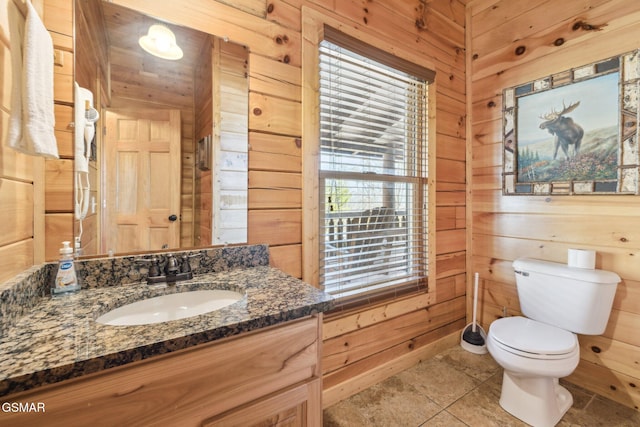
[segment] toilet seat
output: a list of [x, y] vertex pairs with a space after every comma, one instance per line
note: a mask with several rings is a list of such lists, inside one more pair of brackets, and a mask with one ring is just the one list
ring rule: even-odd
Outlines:
[[571, 332], [543, 323], [519, 316], [497, 319], [491, 324], [489, 334], [497, 346], [508, 352], [527, 358], [546, 360], [565, 359], [572, 356], [578, 347], [578, 341], [576, 335]]

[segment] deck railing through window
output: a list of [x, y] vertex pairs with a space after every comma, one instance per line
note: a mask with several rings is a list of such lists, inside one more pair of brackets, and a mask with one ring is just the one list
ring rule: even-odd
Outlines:
[[[320, 45], [320, 275], [320, 282], [326, 291], [340, 297], [362, 296], [413, 284], [425, 286], [427, 274], [428, 235], [427, 230], [427, 125], [427, 86], [433, 72], [424, 72], [428, 77], [412, 75], [412, 71], [425, 71], [415, 67], [397, 66], [403, 62], [372, 49], [362, 48], [361, 43], [333, 31], [325, 31], [326, 38]], [[369, 57], [368, 53], [384, 58], [383, 63]]]

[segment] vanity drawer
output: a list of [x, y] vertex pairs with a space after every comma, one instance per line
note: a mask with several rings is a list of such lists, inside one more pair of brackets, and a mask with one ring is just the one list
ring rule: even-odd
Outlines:
[[[178, 425], [182, 426], [199, 425], [205, 420], [213, 420], [216, 416], [272, 395], [296, 385], [320, 381], [319, 357], [321, 342], [321, 315], [318, 315], [180, 351], [80, 378], [10, 396], [2, 400], [6, 402], [43, 402], [45, 407], [45, 413], [0, 413], [0, 423], [4, 426], [45, 425], [49, 426], [90, 425]], [[319, 421], [321, 417], [320, 393], [311, 393], [318, 401], [306, 406], [312, 413], [310, 418]]]

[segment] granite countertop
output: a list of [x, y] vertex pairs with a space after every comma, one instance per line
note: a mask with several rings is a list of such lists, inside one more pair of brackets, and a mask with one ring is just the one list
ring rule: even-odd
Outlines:
[[[145, 359], [158, 355], [273, 325], [330, 309], [332, 305], [330, 296], [268, 265], [248, 268], [241, 268], [215, 273], [198, 274], [193, 279], [172, 285], [149, 285], [142, 283], [84, 289], [74, 294], [53, 297], [43, 296], [29, 313], [22, 316], [0, 336], [0, 396], [22, 391]], [[96, 318], [112, 309], [142, 299], [163, 294], [198, 289], [229, 289], [246, 294], [239, 302], [213, 312], [184, 319], [139, 326], [109, 326], [95, 322]]]

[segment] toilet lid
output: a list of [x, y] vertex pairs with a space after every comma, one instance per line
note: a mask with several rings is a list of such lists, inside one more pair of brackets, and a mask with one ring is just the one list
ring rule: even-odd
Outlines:
[[546, 324], [522, 317], [516, 316], [499, 319], [493, 322], [490, 327], [490, 332], [495, 340], [504, 345], [523, 352], [541, 355], [558, 355], [567, 354], [573, 351], [577, 344], [577, 339], [575, 335], [568, 331]]

